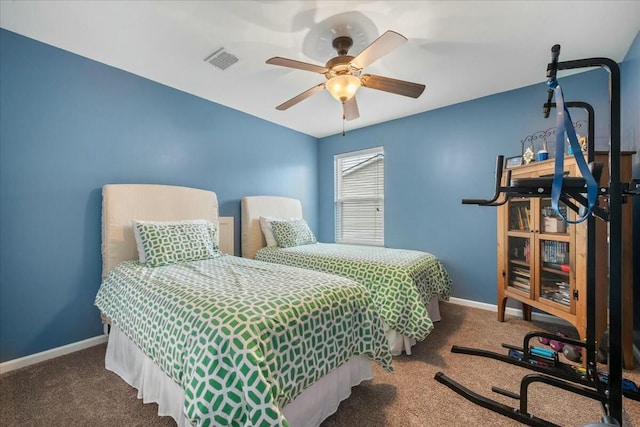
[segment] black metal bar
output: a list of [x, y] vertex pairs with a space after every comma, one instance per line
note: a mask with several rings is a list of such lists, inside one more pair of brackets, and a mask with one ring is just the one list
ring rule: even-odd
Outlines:
[[497, 156], [495, 177], [496, 175], [494, 196], [490, 199], [463, 199], [462, 204], [490, 205], [496, 201], [499, 197], [501, 193], [501, 185], [502, 175], [504, 160], [504, 156], [500, 155]]
[[610, 71], [614, 68], [619, 68], [616, 62], [608, 58], [602, 57], [596, 57], [590, 58], [576, 60], [557, 62], [557, 70], [566, 70], [579, 68], [600, 67], [604, 67], [609, 69]]
[[535, 382], [541, 382], [553, 386], [599, 401], [604, 405], [607, 399], [606, 395], [598, 393], [597, 391], [587, 388], [574, 385], [550, 376], [538, 374], [529, 374], [522, 378], [520, 389], [520, 413], [528, 413], [528, 386]]
[[[598, 349], [597, 341], [601, 338], [596, 336], [596, 231], [595, 215], [601, 216], [606, 213], [596, 205], [587, 221], [587, 269], [586, 273], [587, 287], [587, 342], [591, 343], [594, 347], [587, 350], [587, 372], [594, 377], [599, 392], [604, 392], [597, 378], [597, 360], [596, 356]], [[590, 104], [582, 103], [581, 107], [588, 112], [587, 161], [590, 163], [595, 160], [595, 113], [593, 108]], [[601, 185], [598, 181], [597, 186]], [[608, 220], [608, 212], [606, 214]], [[598, 178], [600, 181], [601, 175]]]
[[537, 427], [561, 427], [553, 423], [526, 413], [521, 413], [517, 408], [513, 408], [501, 403], [478, 394], [465, 387], [448, 377], [443, 372], [437, 372], [434, 378], [439, 382], [450, 388], [457, 393], [476, 404], [527, 425]]
[[620, 164], [621, 160], [621, 150], [620, 143], [621, 135], [620, 122], [621, 118], [620, 83], [620, 72], [617, 62], [607, 58], [592, 58], [580, 60], [561, 62], [557, 63], [557, 70], [591, 67], [606, 67], [609, 73], [610, 113], [609, 192], [609, 329], [610, 348], [608, 360], [609, 384], [608, 413], [616, 420], [621, 421], [622, 417], [622, 307], [623, 303], [622, 284], [622, 190]]
[[[547, 71], [547, 81], [552, 82], [556, 80], [556, 76], [558, 69], [558, 62], [560, 50], [560, 45], [557, 44], [552, 47], [551, 52], [552, 52], [551, 59], [551, 63], [548, 64]], [[547, 105], [550, 103], [553, 98], [554, 91], [552, 89], [548, 89], [547, 93], [548, 95], [547, 102], [545, 105], [543, 110], [545, 118], [548, 118], [550, 113], [550, 109]]]
[[515, 400], [519, 400], [521, 396], [508, 390], [506, 390], [495, 386], [490, 389], [494, 392], [513, 399]]
[[609, 329], [610, 348], [608, 357], [609, 379], [609, 395], [610, 415], [622, 423], [622, 399], [623, 395], [622, 384], [622, 316], [623, 299], [622, 286], [622, 190], [620, 165], [621, 161], [620, 142], [621, 135], [620, 124], [620, 75], [618, 65], [612, 61], [607, 62], [610, 73], [610, 85], [611, 101], [610, 112], [611, 116], [610, 121], [611, 138], [610, 142], [609, 199]]

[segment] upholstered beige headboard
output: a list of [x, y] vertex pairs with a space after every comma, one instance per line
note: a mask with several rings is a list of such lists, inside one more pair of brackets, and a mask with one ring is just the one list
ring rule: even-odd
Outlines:
[[205, 219], [218, 226], [218, 206], [217, 197], [214, 192], [198, 189], [177, 186], [142, 184], [112, 184], [103, 186], [102, 227], [102, 241], [103, 279], [110, 270], [120, 262], [127, 260], [137, 259], [138, 255], [132, 227], [132, 220], [171, 221], [197, 219]]
[[270, 196], [247, 196], [242, 199], [241, 206], [241, 224], [242, 234], [241, 238], [242, 254], [243, 257], [253, 259], [257, 251], [267, 245], [261, 230], [259, 218], [262, 216], [267, 217], [288, 218], [290, 217], [303, 218], [302, 206], [300, 201], [296, 199], [286, 197]]

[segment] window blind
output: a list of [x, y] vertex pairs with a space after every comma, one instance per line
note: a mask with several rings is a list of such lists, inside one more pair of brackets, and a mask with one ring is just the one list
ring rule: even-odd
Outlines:
[[337, 243], [343, 243], [373, 245], [384, 246], [384, 154], [382, 146], [377, 148], [342, 154], [335, 156], [335, 214], [335, 239]]

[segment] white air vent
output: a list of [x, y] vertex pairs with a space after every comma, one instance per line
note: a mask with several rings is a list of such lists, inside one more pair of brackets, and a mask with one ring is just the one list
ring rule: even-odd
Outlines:
[[223, 70], [225, 70], [239, 60], [239, 58], [232, 54], [225, 51], [223, 47], [221, 47], [212, 54], [205, 59], [205, 63], [206, 62]]

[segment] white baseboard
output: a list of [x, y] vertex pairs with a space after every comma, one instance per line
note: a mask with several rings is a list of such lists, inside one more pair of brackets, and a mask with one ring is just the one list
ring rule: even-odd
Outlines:
[[[496, 312], [498, 311], [497, 305], [452, 297], [448, 301], [454, 304], [476, 308]], [[548, 323], [551, 323], [571, 326], [572, 325], [565, 320], [555, 316], [543, 313], [532, 312], [532, 320]], [[522, 318], [522, 310], [514, 308], [508, 307], [505, 310], [505, 314]]]
[[84, 340], [30, 355], [0, 363], [0, 374], [2, 374], [51, 359], [101, 344], [107, 342], [109, 336], [105, 335], [102, 335]]

